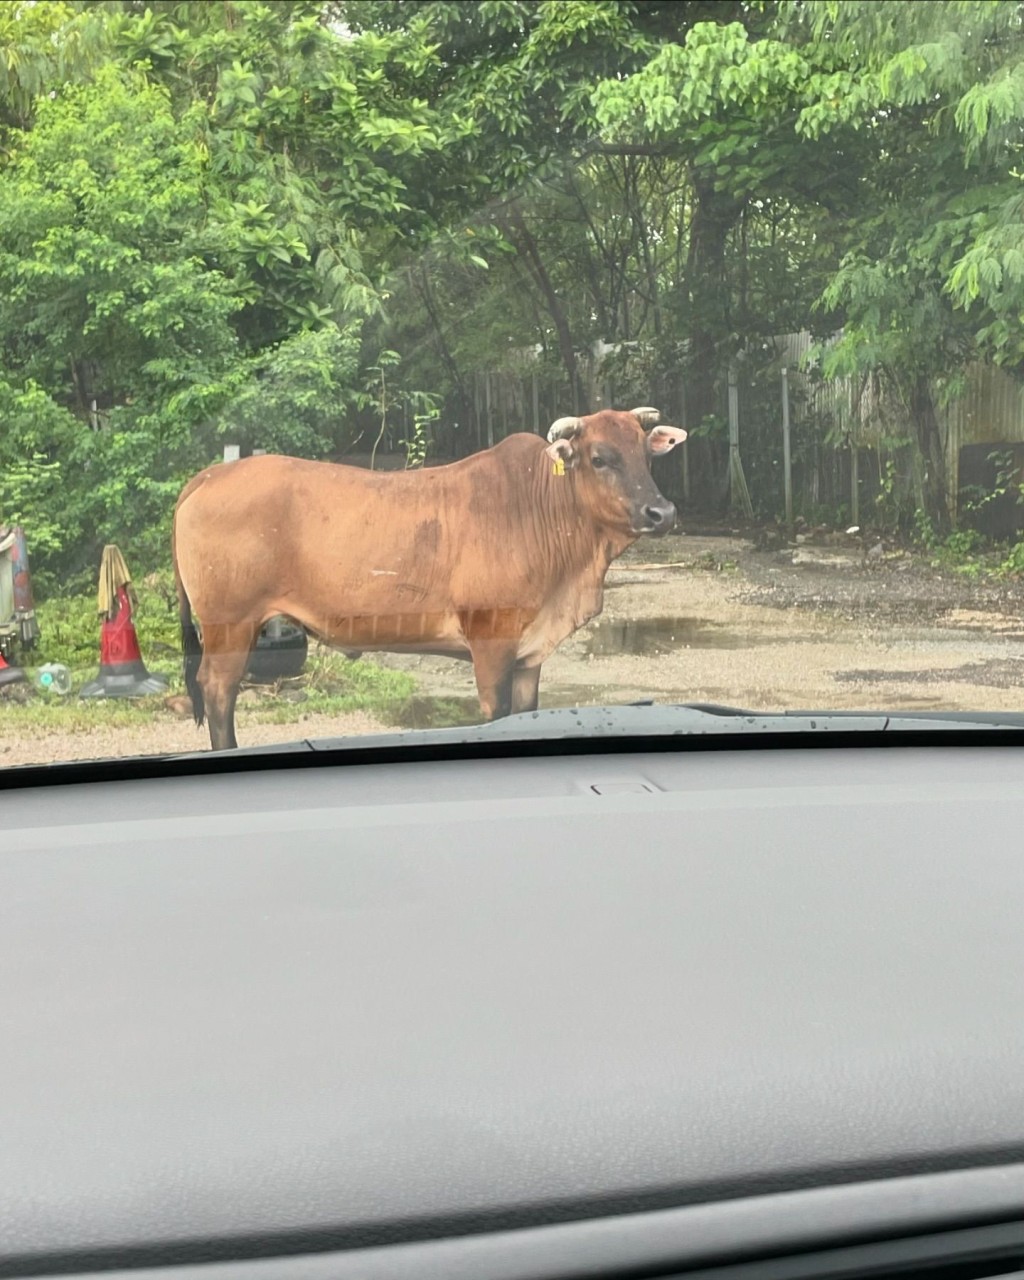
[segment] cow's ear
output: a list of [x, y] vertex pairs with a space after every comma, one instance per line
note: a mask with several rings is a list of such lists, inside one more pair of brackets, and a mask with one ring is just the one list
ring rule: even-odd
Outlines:
[[647, 449], [653, 455], [662, 455], [668, 453], [677, 445], [685, 441], [687, 437], [687, 433], [684, 429], [664, 425], [655, 427], [647, 436]]
[[583, 428], [582, 420], [576, 416], [559, 418], [553, 423], [548, 432], [549, 446], [545, 451], [555, 464], [556, 468], [563, 470], [575, 466], [579, 459], [578, 450], [575, 443]]
[[557, 465], [560, 461], [564, 467], [570, 468], [576, 465], [578, 461], [578, 453], [571, 439], [563, 437], [555, 440], [544, 449], [546, 454]]

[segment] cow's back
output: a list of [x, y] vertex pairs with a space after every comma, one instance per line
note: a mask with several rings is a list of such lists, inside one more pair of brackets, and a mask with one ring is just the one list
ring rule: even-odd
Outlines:
[[213, 467], [197, 476], [182, 493], [175, 516], [175, 551], [182, 580], [200, 618], [259, 612], [302, 613], [338, 609], [365, 616], [511, 604], [527, 606], [544, 589], [539, 580], [534, 483], [543, 464], [543, 441], [525, 435], [510, 437], [494, 449], [445, 467], [382, 473], [267, 454]]

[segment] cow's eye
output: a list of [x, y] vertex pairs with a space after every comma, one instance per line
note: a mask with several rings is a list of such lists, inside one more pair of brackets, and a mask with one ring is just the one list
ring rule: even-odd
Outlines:
[[595, 469], [602, 469], [608, 467], [610, 464], [607, 459], [599, 455], [594, 455], [592, 458], [592, 464]]

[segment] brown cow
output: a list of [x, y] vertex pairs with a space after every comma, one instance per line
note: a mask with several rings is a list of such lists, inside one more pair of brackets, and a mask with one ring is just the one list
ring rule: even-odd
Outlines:
[[[199, 725], [208, 716], [212, 749], [235, 748], [234, 711], [237, 692], [261, 625], [275, 615], [285, 614], [327, 643], [341, 649], [431, 653], [472, 659], [483, 716], [489, 719], [537, 708], [540, 666], [563, 640], [601, 611], [607, 567], [642, 533], [663, 534], [673, 526], [676, 509], [659, 493], [649, 471], [649, 455], [665, 453], [686, 438], [683, 430], [657, 424], [658, 410], [646, 408], [558, 420], [548, 433], [549, 444], [533, 434], [517, 434], [467, 459], [437, 468], [385, 473], [267, 454], [213, 466], [189, 481], [176, 504], [172, 540], [188, 689]], [[193, 623], [193, 607], [202, 629], [202, 642]]]

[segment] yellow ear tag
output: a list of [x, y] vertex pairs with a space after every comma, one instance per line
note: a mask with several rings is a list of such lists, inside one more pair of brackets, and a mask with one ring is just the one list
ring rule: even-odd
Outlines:
[[560, 456], [555, 459], [553, 466], [553, 474], [556, 476], [564, 476], [565, 472], [565, 466], [564, 459]]

